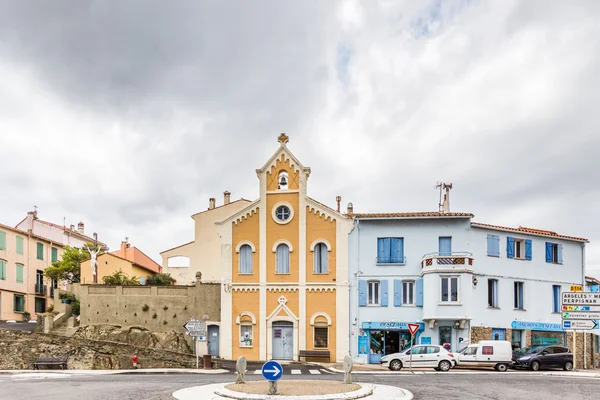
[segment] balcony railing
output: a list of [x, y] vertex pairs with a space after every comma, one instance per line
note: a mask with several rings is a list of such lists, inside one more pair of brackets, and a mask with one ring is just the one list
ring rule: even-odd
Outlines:
[[42, 284], [35, 284], [35, 294], [37, 295], [41, 295], [46, 296], [47, 290], [47, 286]]
[[449, 254], [431, 253], [424, 255], [421, 262], [422, 268], [429, 267], [434, 265], [440, 265], [453, 266], [457, 265], [472, 266], [474, 258], [472, 253], [466, 252], [453, 252]]
[[379, 264], [405, 264], [406, 258], [404, 257], [377, 257], [376, 259], [376, 263]]

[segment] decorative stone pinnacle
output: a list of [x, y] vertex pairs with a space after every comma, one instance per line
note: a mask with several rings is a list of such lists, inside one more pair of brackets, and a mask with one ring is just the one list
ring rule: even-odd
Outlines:
[[281, 133], [278, 138], [278, 142], [282, 144], [285, 144], [289, 142], [289, 138], [285, 133]]

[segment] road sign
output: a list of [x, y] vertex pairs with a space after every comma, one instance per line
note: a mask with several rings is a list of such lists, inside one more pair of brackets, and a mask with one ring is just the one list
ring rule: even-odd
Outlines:
[[600, 312], [600, 305], [596, 306], [580, 306], [574, 305], [566, 306], [568, 305], [563, 305], [562, 307], [562, 311], [573, 311], [594, 312]]
[[562, 305], [600, 305], [600, 293], [582, 292], [583, 293], [571, 292], [563, 292], [562, 295]]
[[572, 311], [568, 311], [566, 312], [562, 312], [562, 319], [569, 320], [596, 320], [600, 319], [600, 313], [596, 312], [584, 312]]
[[194, 319], [187, 321], [183, 326], [187, 331], [187, 333], [191, 336], [202, 337], [206, 338], [206, 323], [205, 321], [195, 320]]
[[279, 380], [281, 378], [283, 369], [279, 363], [275, 361], [267, 361], [263, 366], [261, 371], [264, 378], [272, 382]]
[[583, 291], [583, 287], [580, 285], [573, 285], [571, 286], [570, 287], [570, 292], [581, 292]]
[[563, 329], [568, 330], [575, 330], [573, 329], [582, 330], [588, 330], [597, 329], [598, 325], [598, 321], [594, 320], [562, 320]]
[[420, 327], [420, 325], [416, 324], [408, 324], [409, 332], [410, 330], [411, 335], [415, 335], [418, 330]]

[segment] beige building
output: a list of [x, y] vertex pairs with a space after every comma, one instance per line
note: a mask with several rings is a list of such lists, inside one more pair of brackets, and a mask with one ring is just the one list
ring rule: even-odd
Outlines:
[[24, 320], [24, 313], [28, 311], [33, 321], [37, 318], [36, 313], [43, 313], [52, 302], [53, 290], [56, 285], [44, 278], [43, 272], [52, 262], [57, 261], [63, 252], [63, 244], [31, 232], [0, 224], [0, 320], [13, 320], [20, 321]]
[[[98, 283], [103, 283], [102, 277], [111, 275], [120, 270], [128, 276], [138, 278], [141, 284], [146, 277], [154, 275], [161, 272], [161, 266], [151, 259], [136, 247], [130, 245], [127, 241], [123, 241], [119, 250], [113, 252], [101, 254], [97, 257]], [[89, 284], [93, 283], [93, 274], [91, 266], [91, 260], [86, 260], [81, 265], [81, 284]]]
[[194, 221], [194, 241], [161, 252], [163, 272], [168, 273], [180, 284], [189, 284], [196, 281], [196, 273], [202, 272], [202, 282], [220, 282], [222, 277], [221, 270], [221, 241], [214, 224], [247, 207], [251, 202], [243, 198], [232, 202], [230, 193], [226, 191], [224, 195], [224, 203], [217, 207], [215, 198], [210, 198], [208, 209], [191, 216]]

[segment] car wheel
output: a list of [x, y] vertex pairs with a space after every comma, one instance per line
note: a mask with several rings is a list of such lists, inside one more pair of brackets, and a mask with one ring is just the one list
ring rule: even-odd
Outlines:
[[531, 370], [535, 371], [539, 371], [540, 367], [540, 363], [537, 361], [533, 361], [531, 364]]
[[500, 372], [504, 372], [507, 371], [508, 367], [506, 364], [497, 364], [495, 367], [496, 370]]
[[563, 368], [566, 371], [572, 371], [573, 369], [573, 363], [571, 362], [566, 362]]
[[401, 370], [402, 366], [402, 363], [398, 360], [392, 360], [389, 365], [389, 369], [394, 371], [398, 371]]
[[441, 371], [446, 372], [451, 369], [451, 364], [450, 362], [446, 360], [441, 360], [438, 366], [438, 367]]

